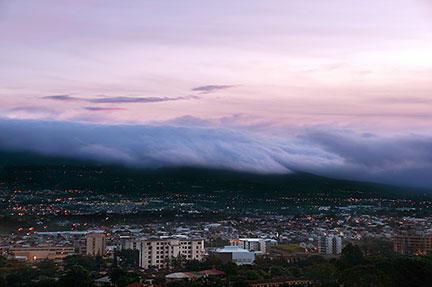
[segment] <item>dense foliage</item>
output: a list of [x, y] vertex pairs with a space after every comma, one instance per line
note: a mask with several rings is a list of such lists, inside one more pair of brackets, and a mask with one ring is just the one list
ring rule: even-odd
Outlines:
[[[432, 286], [432, 256], [403, 256], [392, 253], [388, 248], [388, 241], [370, 239], [365, 241], [360, 245], [347, 244], [339, 258], [327, 259], [321, 256], [312, 256], [305, 259], [291, 262], [283, 258], [275, 259], [257, 259], [255, 265], [245, 266], [238, 266], [233, 263], [224, 264], [212, 257], [208, 258], [203, 262], [193, 261], [179, 263], [172, 272], [176, 271], [197, 271], [215, 268], [226, 272], [226, 279], [208, 277], [191, 281], [185, 280], [166, 282], [163, 276], [153, 277], [155, 283], [163, 284], [169, 287], [228, 286], [248, 286], [250, 280], [275, 278], [291, 276], [308, 278], [314, 281], [318, 286], [389, 287]], [[150, 278], [148, 274], [138, 271], [136, 267], [136, 252], [118, 252], [114, 260], [105, 260], [99, 257], [91, 257], [76, 255], [67, 257], [61, 265], [49, 260], [33, 263], [24, 263], [10, 262], [0, 256], [0, 287], [11, 287], [26, 286], [30, 287], [49, 286], [83, 287], [94, 286], [94, 279], [106, 274], [116, 286], [121, 287]], [[364, 254], [373, 254], [365, 257]]]

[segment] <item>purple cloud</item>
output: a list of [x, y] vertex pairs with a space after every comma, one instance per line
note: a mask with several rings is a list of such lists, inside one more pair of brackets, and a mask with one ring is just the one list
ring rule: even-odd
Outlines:
[[115, 107], [114, 108], [100, 107], [85, 107], [85, 110], [96, 112], [115, 111], [124, 111], [128, 109]]
[[192, 91], [197, 91], [203, 93], [211, 93], [216, 92], [222, 90], [228, 89], [236, 86], [232, 85], [205, 85], [207, 86], [203, 86], [197, 87], [192, 89]]
[[92, 98], [74, 97], [67, 95], [56, 95], [52, 96], [46, 96], [42, 98], [44, 99], [60, 101], [77, 101], [93, 103], [152, 103], [172, 101], [196, 99], [200, 98], [196, 96], [176, 97], [108, 97]]
[[114, 97], [108, 97], [106, 98], [98, 98], [90, 99], [87, 101], [94, 103], [153, 103], [160, 102], [173, 101], [186, 100], [191, 99], [196, 97], [172, 97], [174, 98], [166, 97]]
[[52, 116], [57, 115], [60, 113], [50, 108], [38, 106], [20, 106], [18, 107], [12, 108], [7, 110], [7, 112], [12, 113], [19, 113], [21, 112], [27, 114], [33, 114], [31, 115], [38, 114], [48, 115]]
[[74, 97], [67, 95], [54, 95], [52, 96], [47, 96], [42, 98], [47, 99], [62, 101], [78, 101], [82, 99]]

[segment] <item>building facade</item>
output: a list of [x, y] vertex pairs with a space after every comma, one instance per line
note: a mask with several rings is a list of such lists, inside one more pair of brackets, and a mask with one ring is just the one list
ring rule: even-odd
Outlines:
[[41, 260], [47, 259], [54, 260], [62, 259], [67, 256], [75, 253], [75, 250], [73, 246], [54, 246], [46, 245], [44, 246], [36, 246], [32, 247], [28, 246], [22, 247], [10, 247], [8, 251], [14, 258], [21, 258], [26, 261]]
[[230, 245], [232, 246], [236, 246], [243, 249], [253, 252], [257, 254], [269, 254], [271, 250], [271, 240], [268, 240], [260, 238], [243, 238], [239, 239], [234, 239], [230, 240]]
[[423, 255], [427, 255], [432, 253], [432, 234], [428, 234], [426, 235], [398, 235], [393, 238], [394, 246], [394, 251], [401, 254], [410, 254]]
[[87, 255], [96, 256], [104, 256], [106, 252], [106, 235], [103, 233], [91, 233], [86, 236], [86, 253]]
[[174, 239], [168, 238], [166, 239], [131, 240], [126, 241], [126, 249], [139, 250], [139, 265], [141, 268], [148, 269], [149, 267], [164, 268], [169, 266], [173, 260], [181, 257], [185, 260], [194, 260], [203, 261], [205, 251], [204, 248], [204, 239]]
[[341, 254], [342, 250], [342, 238], [339, 236], [333, 236], [329, 235], [331, 236], [324, 236], [319, 238], [318, 243], [318, 253], [322, 254], [331, 255]]
[[253, 263], [255, 259], [255, 252], [251, 252], [242, 248], [240, 248], [236, 246], [226, 246], [223, 248], [217, 249], [213, 251], [212, 252], [213, 257], [214, 256], [223, 262], [223, 263], [232, 262], [236, 263], [238, 265], [244, 265], [253, 264]]

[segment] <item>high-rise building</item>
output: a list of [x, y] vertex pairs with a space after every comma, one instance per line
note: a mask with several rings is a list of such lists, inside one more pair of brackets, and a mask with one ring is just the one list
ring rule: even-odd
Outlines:
[[234, 239], [230, 240], [230, 245], [232, 246], [236, 246], [243, 249], [254, 252], [257, 254], [266, 254], [270, 253], [271, 249], [271, 240], [259, 238], [242, 238], [238, 239]]
[[166, 239], [131, 240], [127, 240], [125, 248], [139, 251], [139, 266], [142, 268], [147, 269], [152, 266], [159, 268], [168, 267], [174, 259], [181, 257], [185, 260], [196, 260], [200, 261], [203, 260], [204, 254], [204, 239], [180, 239], [168, 238]]
[[403, 254], [411, 254], [426, 255], [432, 253], [432, 234], [420, 235], [410, 234], [412, 235], [398, 235], [393, 238], [394, 246], [394, 251]]
[[86, 236], [86, 253], [87, 255], [96, 256], [104, 256], [106, 252], [106, 235], [103, 233], [91, 233]]
[[319, 238], [318, 243], [318, 253], [323, 254], [331, 255], [334, 254], [340, 254], [342, 251], [342, 238], [339, 236], [327, 235], [329, 236], [323, 236]]

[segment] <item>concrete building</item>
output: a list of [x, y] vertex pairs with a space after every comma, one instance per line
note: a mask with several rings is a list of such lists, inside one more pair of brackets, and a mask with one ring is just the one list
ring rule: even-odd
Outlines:
[[106, 252], [106, 235], [103, 233], [91, 233], [86, 236], [86, 253], [87, 255], [96, 256], [104, 256]]
[[168, 238], [166, 239], [133, 240], [127, 240], [125, 248], [128, 249], [139, 250], [139, 266], [142, 268], [147, 269], [152, 266], [159, 268], [163, 268], [168, 266], [172, 260], [181, 256], [186, 260], [196, 260], [200, 261], [203, 260], [205, 250], [204, 249], [204, 239], [178, 239]]
[[425, 235], [401, 235], [393, 237], [394, 247], [394, 251], [401, 254], [407, 254], [426, 255], [432, 253], [432, 234]]
[[269, 254], [271, 250], [271, 240], [268, 240], [260, 238], [242, 238], [238, 239], [231, 239], [230, 241], [230, 245], [232, 246], [236, 246], [243, 249], [253, 252], [257, 254]]
[[342, 250], [342, 238], [339, 236], [328, 235], [330, 236], [323, 236], [319, 238], [318, 243], [318, 253], [328, 255], [341, 254]]
[[8, 251], [10, 255], [14, 258], [20, 258], [26, 261], [38, 260], [42, 260], [46, 259], [55, 260], [62, 259], [67, 256], [75, 253], [74, 247], [70, 246], [58, 246], [42, 245], [37, 246], [10, 247]]
[[236, 263], [238, 265], [253, 264], [253, 263], [255, 259], [255, 253], [236, 246], [226, 246], [223, 248], [212, 251], [212, 255], [221, 260], [223, 263], [232, 262]]

